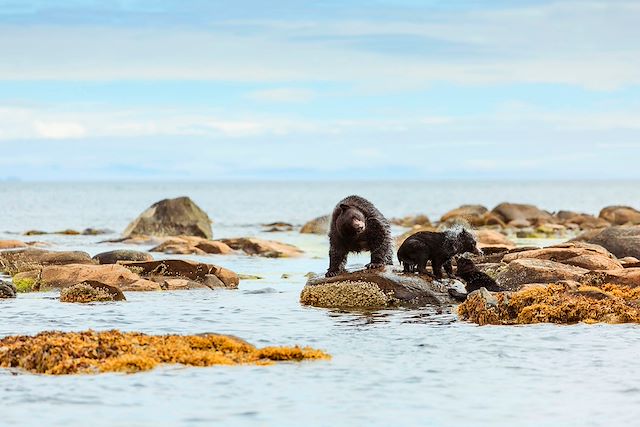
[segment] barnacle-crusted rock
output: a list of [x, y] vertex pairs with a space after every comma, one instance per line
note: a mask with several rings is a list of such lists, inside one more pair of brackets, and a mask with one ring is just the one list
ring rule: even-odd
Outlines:
[[591, 323], [601, 322], [612, 323], [640, 323], [640, 307], [638, 303], [640, 296], [640, 289], [611, 284], [607, 284], [595, 286], [589, 285], [553, 284], [545, 286], [530, 286], [516, 292], [503, 292], [491, 294], [483, 288], [470, 294], [464, 303], [458, 307], [458, 314], [462, 319], [483, 325], [489, 324], [504, 325], [540, 323], [557, 323], [568, 324], [580, 322]]
[[61, 289], [60, 294], [60, 302], [81, 303], [99, 302], [110, 301], [122, 301], [126, 299], [121, 290], [114, 286], [95, 281], [85, 281], [75, 285]]
[[211, 221], [206, 213], [199, 207], [189, 197], [181, 197], [173, 199], [165, 199], [155, 203], [141, 214], [132, 222], [128, 226], [123, 233], [123, 236], [127, 237], [139, 235], [158, 236], [166, 236], [187, 235], [203, 237], [208, 239], [212, 237]]
[[7, 298], [15, 298], [16, 296], [16, 288], [13, 284], [13, 283], [0, 280], [0, 299]]
[[404, 306], [415, 307], [427, 305], [445, 305], [454, 303], [447, 291], [450, 286], [455, 286], [460, 283], [452, 280], [432, 281], [429, 277], [410, 274], [403, 274], [392, 272], [383, 272], [368, 270], [361, 270], [328, 278], [317, 276], [311, 276], [302, 291], [300, 298], [302, 304], [322, 307], [345, 308], [377, 308], [391, 306]]
[[253, 364], [262, 365], [283, 361], [301, 361], [311, 359], [330, 359], [329, 354], [307, 347], [272, 347], [258, 348], [236, 337], [222, 335], [206, 334], [185, 336], [179, 335], [149, 335], [133, 332], [122, 332], [115, 330], [100, 332], [89, 330], [82, 332], [65, 332], [49, 331], [33, 336], [10, 336], [0, 339], [0, 367], [22, 369], [33, 373], [59, 375], [70, 374], [92, 374], [104, 372], [122, 372], [131, 373], [149, 370], [161, 364], [180, 364], [194, 366]]

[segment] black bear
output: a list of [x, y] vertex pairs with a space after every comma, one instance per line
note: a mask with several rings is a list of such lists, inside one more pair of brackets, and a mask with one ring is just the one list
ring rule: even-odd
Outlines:
[[472, 260], [464, 257], [457, 258], [457, 276], [461, 278], [465, 283], [466, 294], [461, 293], [453, 289], [448, 290], [450, 296], [459, 300], [465, 300], [468, 294], [483, 287], [492, 292], [499, 292], [503, 290], [499, 286], [489, 275], [477, 269]]
[[403, 267], [405, 273], [409, 273], [413, 272], [417, 269], [420, 274], [427, 274], [426, 269], [427, 262], [430, 260], [432, 264], [433, 274], [437, 279], [441, 279], [443, 266], [449, 277], [453, 277], [453, 270], [451, 262], [452, 258], [456, 255], [471, 252], [477, 254], [481, 253], [476, 246], [476, 241], [472, 234], [465, 229], [461, 228], [455, 228], [442, 232], [419, 232], [412, 235], [406, 239], [400, 247], [397, 253], [398, 258]]
[[329, 253], [330, 263], [326, 277], [336, 276], [344, 272], [348, 253], [352, 252], [371, 251], [371, 262], [366, 265], [366, 269], [374, 269], [393, 264], [392, 240], [389, 222], [373, 204], [360, 196], [352, 195], [341, 200], [336, 206], [332, 215], [329, 233], [330, 247]]

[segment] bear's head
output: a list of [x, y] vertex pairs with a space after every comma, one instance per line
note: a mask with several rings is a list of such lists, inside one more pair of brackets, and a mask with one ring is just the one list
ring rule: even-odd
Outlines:
[[458, 275], [462, 272], [472, 272], [476, 270], [475, 264], [474, 264], [472, 260], [466, 257], [462, 256], [456, 260]]
[[477, 243], [473, 235], [464, 228], [459, 234], [457, 239], [458, 241], [458, 248], [457, 253], [465, 253], [470, 252], [474, 254], [480, 255], [481, 251], [477, 247]]
[[339, 210], [339, 214], [336, 221], [336, 226], [339, 233], [344, 236], [355, 237], [363, 233], [366, 228], [366, 219], [363, 213], [355, 207], [344, 204], [340, 204], [338, 208]]

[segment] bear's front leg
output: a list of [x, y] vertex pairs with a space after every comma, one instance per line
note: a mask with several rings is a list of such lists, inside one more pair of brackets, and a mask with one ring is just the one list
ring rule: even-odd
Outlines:
[[329, 251], [330, 263], [329, 268], [324, 277], [333, 277], [341, 274], [345, 272], [345, 267], [347, 259], [348, 252], [341, 247], [337, 247], [332, 244]]
[[453, 278], [457, 277], [453, 274], [452, 260], [450, 257], [443, 265], [444, 269], [447, 274], [448, 278]]

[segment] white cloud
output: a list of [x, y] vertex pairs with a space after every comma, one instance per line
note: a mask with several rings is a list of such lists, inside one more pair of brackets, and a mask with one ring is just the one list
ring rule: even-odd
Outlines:
[[78, 123], [70, 122], [46, 122], [36, 121], [34, 124], [34, 128], [38, 136], [45, 139], [64, 139], [79, 138], [86, 135], [86, 129]]

